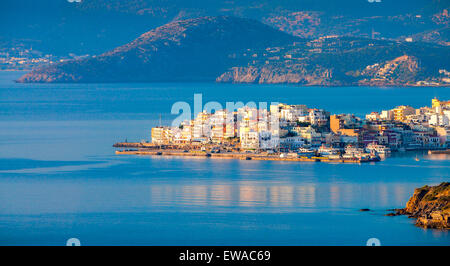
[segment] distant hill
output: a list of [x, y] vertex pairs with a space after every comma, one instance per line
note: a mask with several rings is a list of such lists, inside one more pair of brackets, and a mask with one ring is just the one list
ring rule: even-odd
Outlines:
[[[397, 38], [441, 29], [449, 25], [450, 2], [446, 0], [383, 0], [371, 3], [367, 0], [241, 0], [237, 1], [223, 0], [86, 0], [70, 3], [66, 0], [0, 0], [0, 48], [12, 49], [9, 43], [20, 43], [26, 48], [30, 48], [48, 54], [65, 56], [70, 53], [80, 54], [99, 54], [133, 40], [148, 30], [174, 21], [206, 16], [218, 16], [222, 15], [242, 17], [254, 19], [296, 36], [310, 38], [332, 35], [373, 38]], [[432, 42], [437, 41], [441, 43], [450, 42], [446, 34], [437, 38], [426, 38]]]
[[400, 41], [375, 40], [349, 37], [329, 37], [310, 40], [290, 46], [280, 47], [263, 51], [253, 52], [257, 57], [252, 58], [247, 65], [236, 66], [223, 73], [216, 81], [221, 82], [246, 83], [292, 83], [306, 85], [339, 86], [346, 85], [387, 86], [424, 85], [449, 85], [450, 53], [450, 47], [423, 43], [411, 43]]
[[419, 33], [409, 36], [413, 41], [420, 41], [425, 42], [434, 43], [446, 46], [450, 46], [450, 26], [445, 27], [440, 29], [427, 31]]
[[255, 20], [224, 16], [217, 17], [205, 17], [173, 22], [157, 28], [142, 35], [132, 42], [100, 55], [80, 60], [64, 62], [37, 69], [19, 79], [19, 82], [129, 82], [152, 81], [213, 81], [229, 67], [246, 63], [246, 59], [238, 56], [247, 50], [286, 45], [300, 39], [272, 28]]
[[225, 16], [218, 16], [176, 21], [149, 31], [130, 43], [103, 54], [85, 59], [63, 62], [34, 70], [20, 78], [18, 82], [145, 82], [168, 81], [209, 81], [243, 83], [292, 83], [306, 85], [338, 86], [343, 85], [438, 85], [448, 84], [450, 65], [450, 47], [426, 43], [346, 37], [331, 36], [314, 39], [304, 39], [292, 36], [254, 20]]

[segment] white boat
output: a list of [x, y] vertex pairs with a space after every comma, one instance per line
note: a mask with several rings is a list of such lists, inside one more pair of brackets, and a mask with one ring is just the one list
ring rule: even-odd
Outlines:
[[355, 147], [351, 145], [348, 145], [345, 149], [345, 153], [346, 155], [355, 156], [359, 156], [364, 153], [364, 149]]
[[339, 153], [340, 152], [336, 149], [331, 147], [329, 147], [322, 145], [318, 150], [318, 152], [322, 155], [335, 155]]
[[379, 155], [387, 155], [391, 153], [391, 152], [390, 148], [383, 145], [381, 145], [374, 143], [369, 143], [366, 148], [367, 152], [372, 153]]
[[297, 154], [300, 156], [310, 156], [315, 155], [315, 154], [314, 150], [305, 148], [299, 148]]

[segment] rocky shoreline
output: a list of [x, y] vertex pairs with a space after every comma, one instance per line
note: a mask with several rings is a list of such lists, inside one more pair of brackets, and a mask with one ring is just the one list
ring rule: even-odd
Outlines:
[[386, 214], [387, 216], [408, 215], [408, 217], [417, 219], [415, 225], [424, 228], [446, 229], [450, 229], [450, 182], [444, 182], [436, 186], [426, 186], [415, 189], [414, 193], [407, 203], [405, 208], [401, 209], [395, 209], [393, 213]]

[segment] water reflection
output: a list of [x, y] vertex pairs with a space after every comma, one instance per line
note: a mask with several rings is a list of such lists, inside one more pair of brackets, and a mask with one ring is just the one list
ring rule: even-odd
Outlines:
[[253, 206], [262, 205], [267, 201], [267, 191], [265, 187], [259, 186], [253, 186], [245, 182], [243, 185], [239, 186], [239, 198], [234, 200], [237, 200], [240, 206], [245, 206], [249, 207]]
[[339, 205], [338, 204], [340, 199], [340, 188], [337, 186], [330, 186], [330, 193], [329, 191], [330, 199], [330, 205], [331, 207], [335, 207]]
[[315, 206], [316, 196], [316, 188], [313, 186], [301, 186], [296, 188], [296, 192], [297, 204], [304, 207], [313, 207]]
[[300, 211], [301, 209], [316, 210], [320, 208], [326, 208], [330, 210], [337, 210], [341, 208], [377, 207], [384, 211], [384, 207], [402, 207], [398, 205], [392, 206], [392, 202], [405, 202], [412, 189], [407, 189], [401, 184], [379, 184], [368, 186], [353, 184], [299, 184], [295, 185], [283, 184], [277, 185], [254, 181], [240, 181], [242, 182], [205, 185], [206, 184], [154, 184], [150, 186], [150, 199], [149, 206], [167, 206], [187, 208], [192, 207], [207, 207], [205, 211], [211, 211], [215, 207], [254, 207], [262, 207], [280, 210]]
[[450, 154], [429, 154], [431, 155], [427, 155], [426, 158], [432, 160], [450, 160]]
[[211, 188], [210, 195], [211, 197], [210, 201], [212, 205], [219, 206], [230, 206], [232, 201], [232, 191], [231, 186], [227, 185], [212, 185]]

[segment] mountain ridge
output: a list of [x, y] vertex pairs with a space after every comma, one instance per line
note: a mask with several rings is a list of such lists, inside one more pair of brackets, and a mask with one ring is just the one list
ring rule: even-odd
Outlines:
[[341, 86], [346, 85], [384, 86], [439, 85], [448, 83], [450, 66], [450, 47], [423, 43], [413, 43], [391, 40], [376, 40], [361, 38], [331, 36], [314, 39], [305, 39], [290, 35], [255, 20], [228, 16], [205, 17], [172, 22], [147, 32], [131, 42], [99, 55], [84, 59], [64, 62], [36, 69], [21, 77], [17, 82], [153, 82], [176, 81], [208, 81], [240, 83], [292, 83], [304, 85]]
[[25, 75], [17, 81], [22, 82], [118, 82], [190, 80], [213, 80], [225, 69], [241, 62], [229, 55], [249, 48], [256, 48], [290, 43], [300, 39], [272, 28], [255, 20], [227, 16], [207, 17], [172, 22], [145, 33], [130, 43], [123, 45], [103, 54], [86, 59], [65, 62], [37, 69]]
[[[350, 36], [354, 37], [402, 39], [424, 32], [437, 30], [450, 23], [450, 5], [448, 0], [385, 0], [370, 3], [366, 0], [242, 0], [238, 1], [218, 0], [103, 0], [84, 0], [70, 3], [66, 0], [1, 0], [0, 5], [0, 22], [8, 27], [0, 27], [0, 50], [9, 51], [16, 47], [9, 42], [21, 43], [23, 47], [54, 55], [65, 56], [71, 53], [78, 55], [99, 54], [118, 46], [125, 42], [129, 42], [148, 30], [173, 21], [199, 17], [225, 15], [252, 18], [293, 35], [314, 38], [331, 35]], [[442, 43], [449, 43], [448, 35], [436, 41]], [[426, 38], [433, 42], [435, 38]]]

